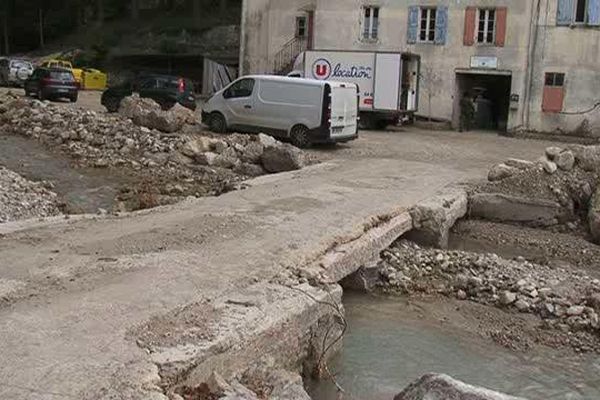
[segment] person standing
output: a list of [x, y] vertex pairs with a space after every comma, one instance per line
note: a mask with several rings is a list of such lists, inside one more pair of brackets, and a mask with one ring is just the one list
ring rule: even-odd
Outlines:
[[474, 103], [473, 99], [468, 92], [465, 92], [462, 97], [460, 101], [460, 122], [459, 131], [469, 131], [472, 127], [475, 114], [475, 110]]

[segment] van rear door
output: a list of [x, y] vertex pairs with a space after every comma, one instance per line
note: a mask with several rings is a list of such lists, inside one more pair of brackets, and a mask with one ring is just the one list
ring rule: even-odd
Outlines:
[[357, 86], [353, 84], [336, 84], [332, 82], [331, 85], [331, 138], [350, 136], [355, 135], [357, 131], [358, 107], [358, 97]]

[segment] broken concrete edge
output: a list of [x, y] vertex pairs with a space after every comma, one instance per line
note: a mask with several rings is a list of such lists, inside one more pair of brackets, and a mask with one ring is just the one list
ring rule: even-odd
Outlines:
[[449, 187], [442, 192], [430, 198], [419, 203], [414, 207], [409, 210], [413, 221], [413, 229], [407, 235], [408, 239], [421, 245], [435, 247], [444, 249], [448, 247], [449, 234], [450, 230], [458, 220], [462, 218], [467, 214], [468, 206], [468, 197], [467, 192], [464, 188], [458, 187]]
[[325, 162], [306, 166], [300, 170], [296, 170], [284, 172], [263, 175], [258, 177], [247, 180], [242, 183], [242, 186], [247, 187], [252, 187], [284, 180], [298, 179], [299, 177], [308, 176], [313, 172], [318, 172], [322, 170], [331, 170], [338, 166], [338, 163], [334, 162]]
[[[341, 343], [338, 339], [342, 330], [340, 319], [344, 317], [341, 303], [342, 289], [338, 284], [319, 288], [306, 283], [287, 286], [279, 283], [259, 283], [232, 295], [226, 296], [212, 305], [220, 314], [218, 320], [211, 324], [211, 338], [193, 343], [184, 343], [171, 347], [155, 346], [138, 342], [139, 346], [146, 349], [153, 363], [158, 367], [161, 379], [160, 386], [168, 398], [173, 398], [186, 388], [193, 388], [209, 381], [215, 372], [228, 381], [239, 380], [243, 382], [243, 378], [254, 374], [253, 370], [258, 365], [265, 365], [274, 370], [281, 369], [305, 376], [312, 373], [321, 357], [325, 361], [339, 350]], [[322, 343], [332, 347], [323, 355]]]
[[549, 200], [519, 197], [498, 193], [476, 193], [469, 196], [469, 207], [468, 216], [487, 220], [517, 223], [521, 223], [532, 226], [552, 226], [572, 219], [573, 215], [568, 208], [562, 206], [557, 202]]

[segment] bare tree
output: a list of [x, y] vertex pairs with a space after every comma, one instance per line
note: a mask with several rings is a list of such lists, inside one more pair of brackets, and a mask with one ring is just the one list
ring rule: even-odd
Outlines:
[[10, 55], [10, 48], [9, 27], [9, 23], [10, 19], [9, 17], [10, 9], [10, 5], [8, 1], [4, 1], [4, 6], [2, 12], [3, 34], [4, 50], [5, 55]]
[[131, 8], [131, 18], [134, 20], [138, 20], [139, 18], [139, 0], [131, 0], [130, 6]]
[[425, 92], [427, 93], [428, 107], [428, 120], [431, 125], [432, 119], [432, 98], [440, 92], [440, 87], [442, 83], [441, 77], [437, 74], [434, 68], [435, 66], [430, 64], [426, 66], [422, 69], [421, 76]]
[[98, 25], [103, 25], [105, 17], [104, 2], [104, 0], [96, 0], [96, 20]]
[[41, 49], [45, 46], [44, 25], [44, 15], [43, 0], [40, 0], [38, 4], [38, 13], [39, 35], [39, 45]]

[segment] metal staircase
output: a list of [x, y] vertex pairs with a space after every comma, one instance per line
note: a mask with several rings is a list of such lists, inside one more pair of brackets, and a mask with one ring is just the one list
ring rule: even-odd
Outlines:
[[273, 73], [279, 75], [285, 75], [292, 71], [296, 58], [303, 52], [307, 50], [308, 46], [308, 40], [304, 37], [294, 37], [283, 45], [280, 51], [276, 53], [274, 58]]

